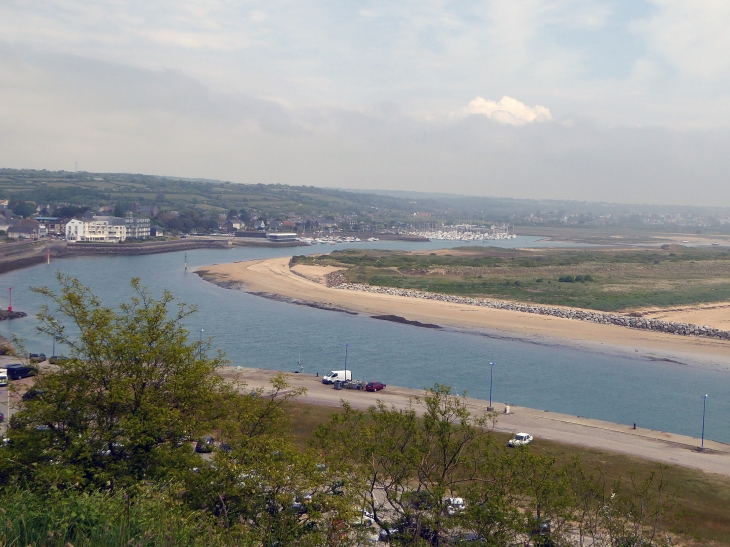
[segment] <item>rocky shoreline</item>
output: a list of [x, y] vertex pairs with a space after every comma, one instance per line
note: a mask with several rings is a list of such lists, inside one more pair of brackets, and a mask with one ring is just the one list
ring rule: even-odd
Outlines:
[[[0, 321], [7, 320], [15, 319], [24, 317], [28, 316], [26, 312], [16, 311], [0, 310]], [[2, 343], [1, 339], [0, 343]]]
[[372, 293], [423, 299], [513, 311], [564, 318], [594, 323], [621, 326], [629, 328], [680, 335], [730, 340], [730, 332], [706, 326], [649, 319], [627, 315], [600, 312], [581, 309], [563, 308], [481, 298], [462, 297], [415, 290], [381, 287], [347, 282], [346, 278], [337, 272], [333, 272], [327, 276], [327, 286], [343, 290], [354, 290]]

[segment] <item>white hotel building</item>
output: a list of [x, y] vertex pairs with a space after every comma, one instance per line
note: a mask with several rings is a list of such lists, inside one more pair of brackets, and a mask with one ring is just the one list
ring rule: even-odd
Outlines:
[[127, 225], [124, 218], [110, 217], [99, 216], [89, 220], [71, 220], [66, 225], [66, 242], [95, 242], [116, 243], [127, 240]]

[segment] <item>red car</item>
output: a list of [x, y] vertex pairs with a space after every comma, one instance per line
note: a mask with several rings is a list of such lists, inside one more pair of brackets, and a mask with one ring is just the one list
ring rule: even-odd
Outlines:
[[381, 382], [368, 382], [366, 385], [365, 390], [371, 392], [375, 392], [384, 389], [387, 385]]

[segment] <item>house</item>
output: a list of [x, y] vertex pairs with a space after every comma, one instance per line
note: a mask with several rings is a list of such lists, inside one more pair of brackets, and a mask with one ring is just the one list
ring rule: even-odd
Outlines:
[[16, 239], [37, 239], [46, 235], [47, 235], [47, 230], [41, 223], [33, 219], [22, 219], [15, 222], [8, 227], [7, 234], [8, 237]]
[[150, 236], [153, 237], [162, 237], [164, 236], [164, 232], [163, 228], [159, 226], [154, 225], [150, 227]]
[[156, 216], [159, 212], [159, 208], [156, 206], [142, 206], [135, 202], [133, 204], [133, 212], [140, 214], [151, 216]]
[[65, 224], [58, 219], [60, 218], [54, 217], [37, 216], [35, 219], [36, 220], [45, 227], [47, 234], [54, 234], [59, 235], [65, 233]]
[[243, 223], [239, 220], [227, 220], [222, 226], [223, 229], [228, 232], [232, 232], [239, 231], [243, 227]]
[[126, 219], [115, 217], [100, 216], [89, 219], [75, 220], [69, 221], [66, 225], [66, 242], [92, 242], [117, 243], [126, 240], [127, 236], [127, 228]]

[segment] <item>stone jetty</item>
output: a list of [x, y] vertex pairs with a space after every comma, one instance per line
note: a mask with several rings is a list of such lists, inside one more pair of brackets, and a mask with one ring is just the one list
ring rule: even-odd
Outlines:
[[27, 316], [27, 313], [19, 311], [0, 310], [0, 321], [5, 320], [15, 319], [25, 317]]
[[481, 298], [462, 297], [415, 290], [381, 287], [347, 282], [345, 278], [336, 271], [326, 277], [328, 286], [344, 290], [354, 290], [373, 293], [440, 301], [444, 302], [537, 314], [602, 324], [606, 324], [679, 335], [712, 338], [730, 340], [730, 332], [706, 326], [665, 321], [627, 315], [561, 307], [555, 307]]

